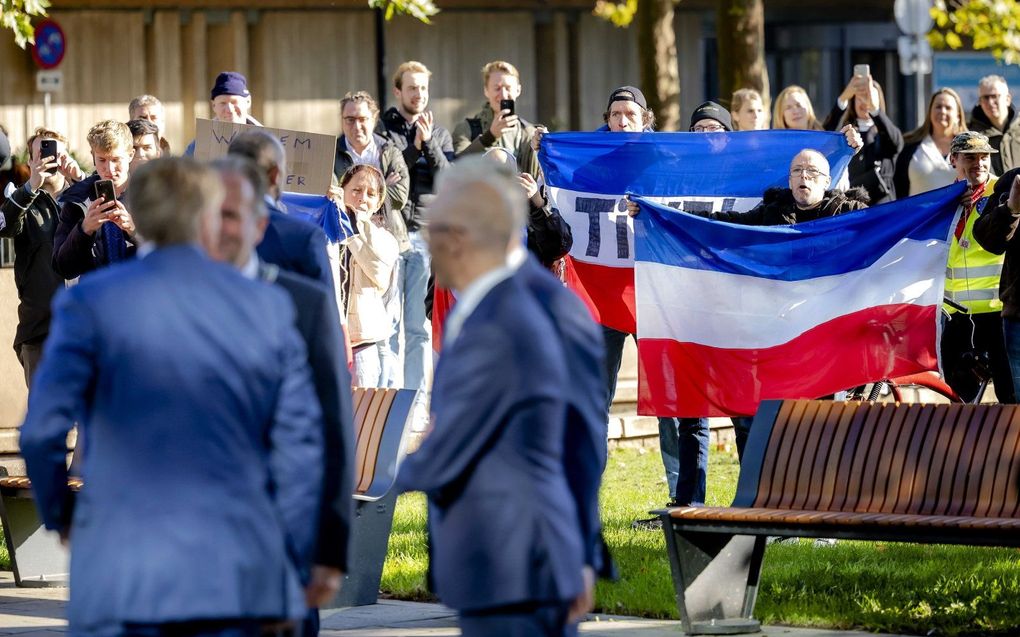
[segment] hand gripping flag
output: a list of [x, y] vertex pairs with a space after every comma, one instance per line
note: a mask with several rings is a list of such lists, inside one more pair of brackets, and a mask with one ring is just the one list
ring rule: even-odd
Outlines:
[[685, 211], [748, 210], [758, 203], [767, 187], [787, 187], [789, 166], [795, 154], [809, 147], [827, 156], [834, 186], [845, 171], [852, 153], [840, 133], [786, 130], [731, 133], [555, 133], [544, 136], [539, 154], [551, 203], [571, 226], [574, 244], [567, 258], [566, 281], [578, 293], [601, 324], [628, 333], [636, 333], [634, 287], [634, 250], [633, 227], [622, 197], [629, 193]]
[[959, 183], [943, 189], [848, 214], [787, 226], [751, 227], [708, 220], [639, 198], [641, 212], [635, 219], [635, 267], [639, 368], [639, 413], [666, 416], [699, 416], [753, 414], [761, 400], [818, 397], [868, 382], [938, 368], [937, 346], [949, 239], [965, 184]]

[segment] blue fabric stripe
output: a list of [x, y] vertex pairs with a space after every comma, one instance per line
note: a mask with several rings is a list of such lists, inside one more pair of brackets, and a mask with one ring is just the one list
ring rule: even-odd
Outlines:
[[351, 224], [347, 216], [343, 211], [339, 211], [335, 203], [326, 196], [284, 192], [281, 199], [288, 213], [308, 221], [322, 228], [331, 243], [336, 243], [354, 234]]
[[941, 189], [856, 212], [788, 226], [754, 227], [712, 221], [638, 198], [642, 211], [635, 218], [635, 238], [636, 260], [690, 268], [788, 281], [802, 280], [846, 273], [866, 268], [903, 239], [947, 241], [965, 184], [961, 182]]
[[839, 175], [847, 166], [852, 154], [842, 134], [815, 131], [771, 130], [733, 133], [608, 133], [604, 132], [552, 133], [543, 137], [539, 157], [547, 184], [572, 190], [600, 194], [634, 193], [646, 196], [681, 196], [688, 195], [743, 197], [760, 197], [766, 188], [775, 186], [788, 187], [788, 167], [796, 154], [806, 148], [816, 149], [828, 158], [832, 175]]

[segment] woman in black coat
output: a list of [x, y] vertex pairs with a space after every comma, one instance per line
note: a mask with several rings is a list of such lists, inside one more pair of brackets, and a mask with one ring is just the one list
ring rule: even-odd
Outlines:
[[851, 159], [848, 170], [849, 184], [853, 187], [861, 187], [866, 190], [873, 205], [895, 200], [897, 196], [894, 184], [895, 161], [903, 146], [903, 135], [886, 113], [884, 96], [880, 85], [869, 76], [853, 76], [822, 125], [826, 130], [837, 131], [848, 123], [855, 126], [863, 139], [864, 147]]

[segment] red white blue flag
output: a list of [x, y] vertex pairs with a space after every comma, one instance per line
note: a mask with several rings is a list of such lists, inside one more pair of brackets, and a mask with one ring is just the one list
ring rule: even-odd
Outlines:
[[639, 372], [639, 414], [690, 416], [754, 414], [761, 399], [815, 398], [864, 383], [938, 368], [937, 345], [949, 240], [965, 183], [959, 183], [940, 190], [851, 213], [790, 226], [750, 227], [708, 220], [638, 198], [642, 211], [635, 219], [635, 267]]
[[806, 148], [816, 149], [828, 158], [834, 185], [844, 173], [852, 153], [840, 133], [786, 130], [731, 133], [555, 133], [544, 136], [539, 155], [551, 202], [572, 228], [573, 246], [566, 260], [566, 282], [585, 301], [598, 323], [629, 333], [636, 333], [634, 285], [634, 243], [633, 224], [626, 212], [625, 194], [640, 196], [683, 211], [749, 210], [757, 204], [768, 187], [788, 185], [788, 168], [795, 154]]

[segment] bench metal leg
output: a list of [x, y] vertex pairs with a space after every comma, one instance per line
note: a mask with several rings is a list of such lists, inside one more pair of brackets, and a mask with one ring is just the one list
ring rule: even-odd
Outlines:
[[45, 529], [39, 517], [35, 501], [29, 498], [7, 497], [0, 496], [0, 517], [14, 575], [16, 585], [22, 587], [68, 586], [69, 558], [67, 549], [62, 546], [57, 533]]
[[376, 501], [355, 501], [355, 515], [351, 532], [348, 568], [339, 595], [322, 608], [335, 608], [376, 604], [392, 525], [397, 494], [392, 492]]
[[667, 515], [662, 517], [678, 608], [681, 615], [684, 632], [690, 634], [737, 634], [759, 632], [760, 623], [752, 618], [757, 593], [766, 537], [682, 531], [674, 531]]

